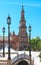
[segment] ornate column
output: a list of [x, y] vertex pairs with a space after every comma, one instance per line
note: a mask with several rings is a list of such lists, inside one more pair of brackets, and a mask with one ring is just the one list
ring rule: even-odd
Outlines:
[[29, 53], [30, 61], [30, 65], [31, 65], [31, 26], [29, 24]]
[[8, 30], [8, 60], [7, 65], [11, 65], [11, 61], [10, 52], [10, 29], [11, 19], [9, 15], [7, 18]]
[[5, 57], [5, 42], [4, 38], [5, 34], [5, 27], [3, 27], [3, 57]]

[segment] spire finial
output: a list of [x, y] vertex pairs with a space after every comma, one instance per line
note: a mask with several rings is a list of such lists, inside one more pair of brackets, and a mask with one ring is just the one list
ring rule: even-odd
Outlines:
[[22, 10], [24, 10], [23, 7], [23, 3], [22, 6]]
[[21, 19], [24, 18], [24, 12], [23, 3], [22, 5], [21, 15]]

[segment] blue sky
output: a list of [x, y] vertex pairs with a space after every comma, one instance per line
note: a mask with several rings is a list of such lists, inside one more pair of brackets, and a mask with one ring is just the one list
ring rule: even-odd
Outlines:
[[8, 31], [7, 27], [8, 29], [7, 20], [8, 14], [10, 14], [11, 20], [11, 29], [10, 29], [12, 34], [13, 30], [15, 31], [15, 34], [18, 34], [19, 30], [20, 19], [21, 15], [21, 11], [22, 7], [21, 8], [22, 4], [24, 5], [25, 15], [26, 22], [27, 28], [27, 33], [28, 31], [28, 27], [30, 23], [32, 27], [32, 38], [37, 37], [35, 36], [39, 36], [41, 39], [41, 0], [0, 0], [0, 36], [2, 35], [2, 31], [3, 25], [6, 29], [5, 34], [6, 36]]

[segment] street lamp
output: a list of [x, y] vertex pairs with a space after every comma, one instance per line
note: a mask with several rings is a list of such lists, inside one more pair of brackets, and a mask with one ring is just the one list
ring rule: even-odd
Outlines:
[[3, 27], [3, 57], [5, 57], [5, 47], [4, 45], [5, 41], [4, 43], [5, 39], [4, 41], [5, 31], [5, 27]]
[[10, 60], [11, 59], [10, 54], [10, 29], [11, 19], [9, 15], [7, 18], [8, 30], [8, 59]]
[[29, 24], [29, 45], [30, 43], [29, 48], [29, 53], [30, 61], [30, 65], [31, 65], [31, 26]]

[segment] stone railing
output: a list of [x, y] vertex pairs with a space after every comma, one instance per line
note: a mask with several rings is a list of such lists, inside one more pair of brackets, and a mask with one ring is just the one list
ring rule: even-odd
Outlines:
[[11, 64], [20, 59], [28, 59], [29, 61], [29, 56], [25, 53], [21, 53], [23, 54], [18, 54], [10, 61], [12, 61]]

